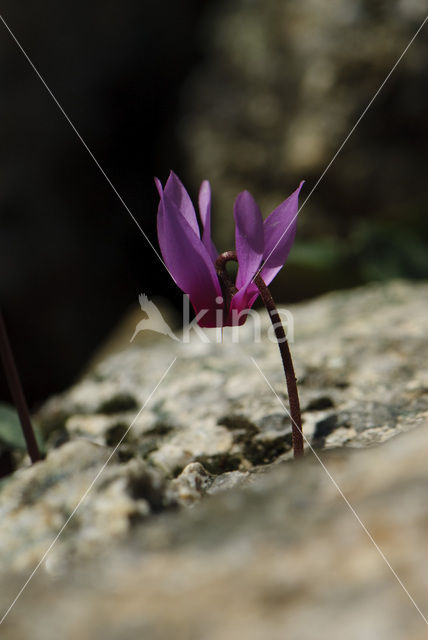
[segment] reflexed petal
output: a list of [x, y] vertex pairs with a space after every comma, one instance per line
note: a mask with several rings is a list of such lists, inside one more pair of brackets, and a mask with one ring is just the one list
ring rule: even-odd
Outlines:
[[159, 205], [158, 214], [158, 238], [163, 259], [177, 285], [188, 295], [196, 312], [206, 309], [206, 313], [199, 323], [202, 326], [215, 326], [216, 297], [221, 295], [221, 290], [215, 270], [210, 257], [200, 238], [196, 236], [189, 223], [179, 212], [175, 202], [168, 198], [165, 187], [165, 191]]
[[211, 190], [209, 181], [204, 180], [201, 185], [199, 193], [199, 209], [203, 228], [202, 237], [202, 241], [215, 264], [215, 262], [218, 256], [218, 252], [214, 244], [211, 239]]
[[279, 205], [267, 218], [264, 222], [264, 248], [263, 259], [265, 262], [261, 271], [261, 276], [266, 284], [269, 284], [283, 266], [290, 252], [295, 236], [296, 232], [298, 205], [298, 197], [304, 181], [302, 181], [296, 191], [288, 198]]
[[236, 231], [235, 235], [236, 243], [236, 249], [239, 266], [236, 281], [236, 287], [239, 289], [246, 287], [259, 268], [263, 253], [264, 246], [263, 229], [263, 219], [259, 208], [253, 197], [247, 190], [239, 194], [235, 202], [234, 211], [234, 215], [236, 226]]
[[164, 192], [169, 201], [174, 205], [176, 209], [186, 220], [198, 237], [200, 237], [200, 233], [195, 211], [191, 200], [184, 186], [174, 172], [171, 171], [165, 186]]

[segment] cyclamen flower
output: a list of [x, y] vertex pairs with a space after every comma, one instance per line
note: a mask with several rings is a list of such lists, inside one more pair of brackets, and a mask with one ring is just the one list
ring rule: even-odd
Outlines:
[[[202, 228], [202, 237], [192, 201], [178, 177], [172, 171], [163, 190], [160, 180], [155, 179], [160, 197], [157, 222], [159, 243], [165, 263], [177, 285], [189, 296], [195, 311], [198, 324], [203, 327], [235, 326], [244, 323], [248, 312], [259, 293], [269, 314], [278, 343], [286, 379], [292, 427], [292, 444], [294, 457], [299, 459], [304, 453], [304, 447], [300, 406], [296, 378], [286, 335], [274, 301], [267, 286], [283, 266], [288, 256], [295, 238], [299, 193], [303, 183], [263, 221], [261, 213], [254, 199], [247, 190], [237, 196], [234, 207], [236, 251], [227, 251], [219, 255], [211, 239], [211, 192], [208, 180], [202, 183], [199, 194], [199, 211]], [[229, 261], [239, 262], [235, 285], [231, 282], [225, 267]]]
[[211, 238], [211, 193], [209, 181], [203, 181], [199, 193], [199, 211], [202, 228], [202, 237], [192, 202], [185, 188], [177, 176], [172, 171], [163, 189], [159, 179], [155, 179], [160, 197], [157, 222], [159, 244], [164, 261], [177, 285], [188, 295], [197, 316], [197, 322], [202, 327], [231, 326], [245, 323], [246, 316], [245, 311], [251, 308], [260, 292], [252, 280], [259, 270], [261, 277], [266, 284], [270, 283], [285, 263], [295, 239], [299, 192], [304, 182], [264, 220], [256, 202], [248, 191], [243, 191], [237, 196], [234, 206], [236, 252], [238, 261], [238, 269], [235, 285], [237, 292], [232, 296], [229, 307], [225, 309], [221, 285], [215, 269], [218, 252]]

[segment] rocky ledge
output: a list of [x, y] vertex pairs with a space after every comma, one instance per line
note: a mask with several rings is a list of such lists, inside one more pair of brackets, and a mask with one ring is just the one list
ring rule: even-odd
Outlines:
[[[254, 342], [251, 322], [240, 329], [238, 345], [226, 331], [222, 343], [215, 342], [215, 332], [207, 332], [208, 343], [195, 336], [187, 343], [165, 339], [133, 345], [102, 360], [69, 391], [49, 401], [38, 417], [50, 450], [46, 460], [30, 468], [25, 463], [2, 483], [0, 493], [0, 557], [7, 576], [0, 588], [0, 603], [5, 611], [26, 578], [63, 528], [24, 594], [3, 623], [11, 638], [56, 638], [61, 623], [61, 637], [116, 638], [231, 638], [237, 635], [251, 638], [314, 638], [324, 628], [329, 638], [423, 638], [424, 622], [402, 585], [422, 608], [428, 587], [423, 526], [428, 517], [426, 502], [427, 476], [424, 452], [428, 443], [428, 377], [426, 371], [428, 320], [424, 307], [428, 285], [393, 282], [330, 295], [290, 308], [294, 324], [293, 350], [302, 404], [307, 457], [300, 464], [292, 463], [287, 399], [277, 346], [269, 338], [267, 319], [261, 316], [261, 340]], [[379, 547], [403, 582], [401, 586], [379, 553]]]

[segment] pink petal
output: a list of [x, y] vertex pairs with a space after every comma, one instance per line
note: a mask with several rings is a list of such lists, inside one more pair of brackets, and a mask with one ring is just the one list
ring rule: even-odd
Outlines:
[[189, 296], [196, 313], [206, 309], [206, 312], [199, 322], [200, 326], [216, 326], [216, 297], [221, 296], [221, 288], [211, 259], [205, 247], [177, 206], [177, 202], [169, 199], [166, 188], [159, 204], [157, 224], [159, 244], [164, 261], [177, 285]]
[[154, 177], [155, 184], [158, 191], [160, 197], [162, 198], [163, 194], [163, 188], [160, 180], [156, 177]]
[[194, 208], [191, 200], [184, 186], [175, 173], [172, 170], [168, 179], [165, 185], [164, 193], [175, 207], [177, 211], [185, 218], [187, 222], [198, 237], [200, 237], [200, 232]]
[[297, 221], [298, 205], [298, 197], [304, 181], [302, 181], [297, 189], [270, 214], [264, 222], [264, 248], [263, 259], [265, 262], [261, 271], [261, 275], [265, 283], [269, 284], [283, 266], [289, 254], [295, 238]]
[[244, 191], [237, 196], [234, 207], [234, 215], [236, 226], [235, 241], [236, 239], [236, 249], [239, 266], [236, 281], [236, 286], [238, 290], [247, 285], [255, 274], [260, 265], [263, 254], [264, 245], [263, 230], [263, 219], [259, 208], [253, 197], [248, 191]]
[[215, 262], [218, 256], [218, 252], [214, 244], [211, 239], [211, 190], [209, 181], [204, 180], [201, 185], [199, 193], [199, 209], [203, 228], [202, 237], [202, 241], [215, 264]]
[[[234, 319], [234, 309], [236, 314], [239, 314], [245, 310], [251, 309], [259, 294], [258, 288], [255, 284], [250, 282], [247, 286], [237, 292], [232, 298], [228, 320], [225, 324], [227, 326], [232, 326], [235, 324]], [[239, 325], [244, 324], [247, 316], [243, 313], [239, 320]]]

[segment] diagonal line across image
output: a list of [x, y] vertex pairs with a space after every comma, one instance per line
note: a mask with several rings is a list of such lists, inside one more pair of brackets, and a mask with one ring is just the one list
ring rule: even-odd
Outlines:
[[[26, 59], [67, 122], [74, 132], [119, 200], [163, 265], [168, 270], [161, 256], [149, 239], [89, 147], [73, 123], [15, 35], [1, 14], [0, 19], [19, 49]], [[117, 445], [105, 463], [101, 468], [52, 542], [29, 577], [26, 581], [9, 607], [0, 620], [0, 624], [4, 621], [48, 555], [108, 464], [123, 440], [162, 382], [175, 362], [176, 357], [171, 363], [157, 384]], [[340, 146], [324, 170], [297, 212], [296, 217], [312, 195], [328, 171], [390, 77], [422, 29], [428, 19], [427, 15], [401, 54]], [[424, 621], [428, 626], [428, 621], [414, 600], [380, 548], [322, 461], [305, 437], [306, 442], [327, 475], [366, 534]], [[255, 366], [283, 407], [284, 411], [289, 413], [254, 359], [251, 358]], [[282, 237], [286, 234], [294, 219], [283, 232]]]
[[[171, 274], [163, 259], [150, 240], [116, 188], [102, 167], [89, 147], [45, 80], [16, 36], [2, 15], [0, 14], [1, 21], [35, 73], [69, 125], [72, 129], [123, 206], [138, 228], [167, 271]], [[288, 225], [279, 239], [267, 257], [266, 260], [270, 257], [301, 211], [315, 191], [334, 162], [358, 126], [389, 79], [421, 31], [428, 19], [428, 16], [426, 16], [390, 70], [346, 137], [333, 156], [298, 210], [297, 213]], [[254, 278], [261, 272], [262, 265], [255, 275]]]

